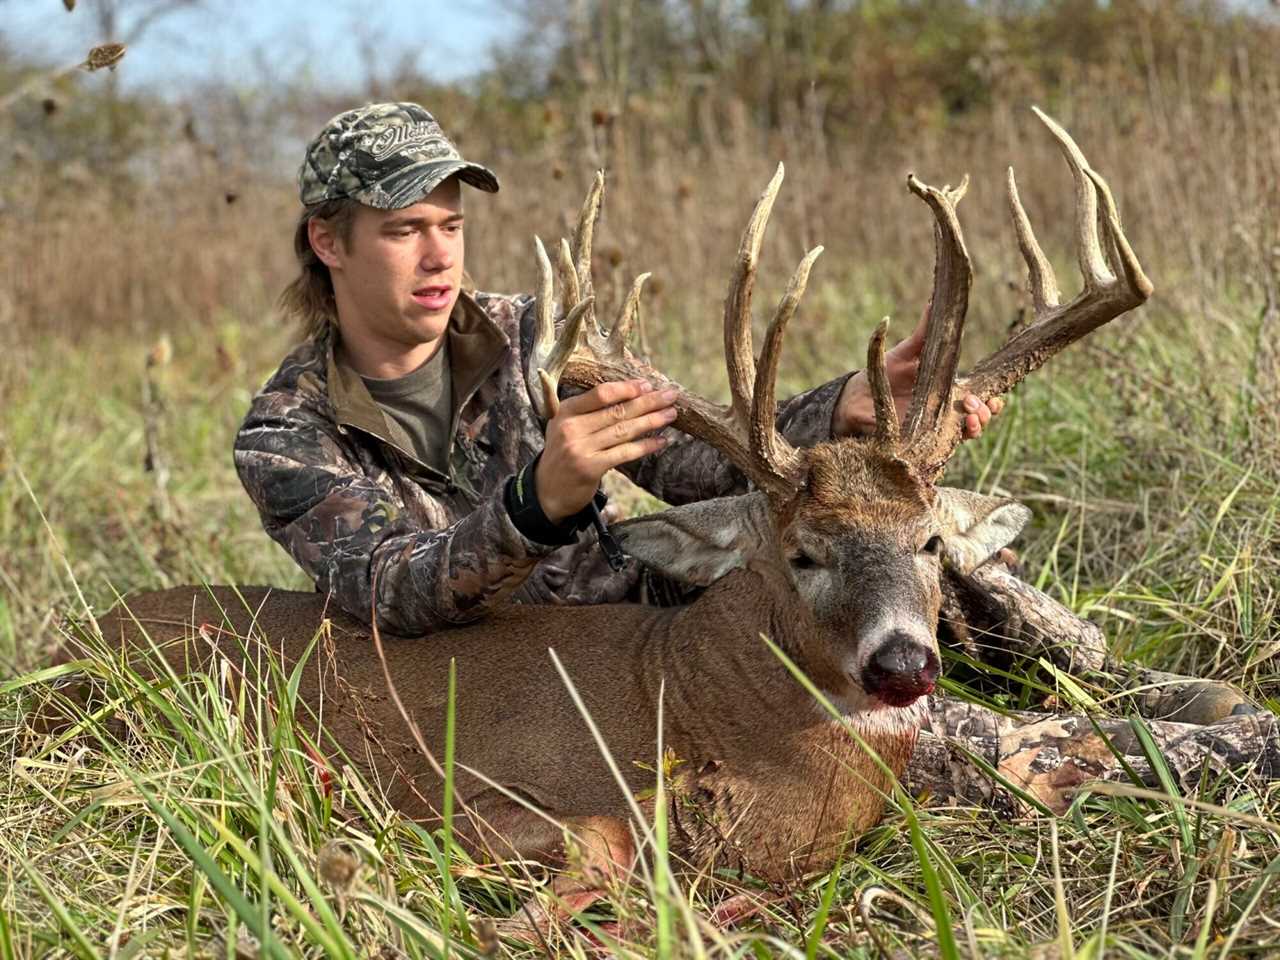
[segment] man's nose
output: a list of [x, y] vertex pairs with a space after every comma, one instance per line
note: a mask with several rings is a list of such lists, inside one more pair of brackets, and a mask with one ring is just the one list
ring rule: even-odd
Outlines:
[[454, 264], [454, 254], [451, 246], [442, 239], [433, 236], [429, 231], [425, 236], [420, 265], [425, 272], [435, 272], [451, 268]]

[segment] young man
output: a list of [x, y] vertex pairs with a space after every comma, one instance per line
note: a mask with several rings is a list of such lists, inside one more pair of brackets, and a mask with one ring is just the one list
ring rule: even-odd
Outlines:
[[[501, 601], [595, 603], [634, 600], [672, 602], [671, 586], [649, 581], [636, 563], [614, 572], [587, 529], [590, 506], [604, 474], [613, 467], [672, 505], [746, 491], [746, 480], [713, 449], [671, 428], [674, 397], [638, 381], [609, 383], [565, 400], [551, 422], [541, 423], [529, 399], [538, 382], [525, 367], [533, 330], [533, 297], [464, 292], [463, 184], [494, 193], [499, 182], [489, 169], [464, 160], [430, 114], [415, 103], [386, 103], [347, 111], [332, 119], [308, 148], [299, 176], [303, 212], [294, 239], [302, 273], [284, 294], [285, 306], [303, 320], [307, 334], [258, 395], [235, 441], [235, 466], [269, 533], [343, 610], [392, 632], [410, 636], [477, 619]], [[779, 404], [778, 427], [794, 446], [862, 433], [875, 423], [866, 377], [851, 373]], [[921, 328], [890, 352], [886, 366], [900, 410], [908, 404], [924, 334]], [[967, 436], [977, 436], [999, 406], [968, 398]]]

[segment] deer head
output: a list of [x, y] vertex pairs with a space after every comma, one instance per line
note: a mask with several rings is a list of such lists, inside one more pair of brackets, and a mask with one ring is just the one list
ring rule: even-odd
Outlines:
[[[824, 663], [829, 694], [851, 711], [906, 707], [934, 689], [939, 669], [936, 634], [943, 564], [968, 573], [1013, 539], [1031, 515], [1021, 504], [935, 485], [962, 436], [964, 393], [972, 392], [984, 400], [1005, 392], [1053, 355], [1097, 327], [1145, 301], [1152, 289], [1122, 233], [1110, 191], [1063, 128], [1037, 110], [1065, 155], [1076, 185], [1076, 234], [1085, 289], [1067, 305], [1059, 304], [1056, 282], [1022, 209], [1011, 170], [1007, 185], [1018, 242], [1029, 271], [1036, 317], [963, 377], [956, 374], [972, 271], [954, 208], [967, 187], [935, 189], [908, 175], [908, 185], [935, 213], [936, 260], [924, 347], [910, 410], [900, 421], [891, 397], [883, 361], [887, 318], [872, 335], [866, 363], [878, 420], [874, 436], [794, 449], [775, 429], [775, 381], [783, 336], [800, 303], [819, 246], [802, 259], [777, 307], [757, 361], [751, 340], [751, 299], [764, 230], [783, 177], [782, 165], [758, 201], [742, 238], [725, 303], [723, 338], [732, 400], [722, 407], [681, 388], [675, 426], [711, 444], [743, 472], [755, 490], [745, 495], [687, 505], [618, 525], [617, 531], [630, 554], [670, 577], [707, 585], [737, 569], [755, 569], [791, 606], [790, 645], [803, 661]], [[542, 382], [533, 399], [543, 416], [553, 416], [560, 381], [587, 388], [608, 380], [643, 377], [660, 389], [674, 385], [627, 348], [646, 274], [638, 278], [613, 325], [605, 332], [595, 320], [590, 271], [591, 241], [604, 187], [598, 173], [573, 238], [560, 246], [559, 273], [564, 322], [556, 335], [552, 268], [540, 241], [537, 245], [541, 282], [533, 366]]]

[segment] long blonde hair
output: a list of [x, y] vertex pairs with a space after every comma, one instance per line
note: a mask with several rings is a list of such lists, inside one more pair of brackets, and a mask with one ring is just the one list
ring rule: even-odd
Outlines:
[[338, 322], [334, 290], [328, 267], [323, 263], [312, 248], [309, 239], [309, 223], [313, 218], [328, 221], [335, 234], [344, 245], [349, 245], [358, 201], [348, 198], [340, 198], [304, 207], [299, 216], [294, 235], [294, 250], [300, 272], [281, 293], [278, 303], [282, 313], [299, 324], [303, 339], [314, 339]]

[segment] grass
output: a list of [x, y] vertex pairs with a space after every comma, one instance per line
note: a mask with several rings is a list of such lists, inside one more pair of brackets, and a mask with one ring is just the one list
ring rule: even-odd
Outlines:
[[[0, 249], [0, 405], [0, 956], [386, 956], [595, 955], [604, 941], [620, 956], [1269, 957], [1280, 948], [1280, 787], [1210, 770], [1194, 792], [1093, 789], [1058, 820], [900, 801], [829, 873], [777, 890], [725, 875], [691, 884], [656, 868], [541, 940], [513, 936], [554, 894], [537, 872], [469, 862], [449, 838], [400, 821], [370, 785], [348, 780], [328, 794], [293, 722], [300, 709], [288, 675], [269, 667], [232, 697], [222, 675], [187, 684], [147, 678], [105, 656], [92, 663], [120, 700], [86, 718], [78, 740], [37, 734], [24, 715], [68, 669], [47, 666], [73, 615], [106, 610], [121, 592], [192, 582], [310, 586], [263, 531], [231, 468], [230, 441], [252, 394], [285, 351], [289, 335], [269, 316], [271, 295], [287, 278], [291, 194], [266, 178], [227, 178], [227, 163], [157, 132], [165, 158], [153, 178], [95, 185], [68, 163], [17, 165], [3, 187], [0, 223], [22, 241]], [[1190, 46], [1176, 77], [1137, 79], [1127, 56], [1045, 105], [1056, 111], [1115, 189], [1135, 247], [1158, 287], [1153, 303], [1067, 353], [1018, 389], [989, 435], [958, 454], [947, 482], [1016, 496], [1036, 512], [1019, 543], [1026, 578], [1103, 627], [1117, 654], [1158, 668], [1232, 681], [1275, 710], [1280, 702], [1280, 404], [1258, 315], [1277, 221], [1277, 73], [1260, 58], [1238, 76], [1221, 65], [1239, 54], [1206, 42]], [[787, 344], [781, 390], [799, 390], [859, 364], [872, 324], [888, 312], [904, 336], [928, 289], [929, 218], [899, 185], [907, 163], [932, 182], [975, 173], [960, 215], [977, 268], [966, 357], [995, 342], [1021, 303], [1008, 287], [1020, 276], [998, 187], [1009, 160], [1049, 255], [1068, 264], [1052, 225], [1069, 223], [1070, 192], [1060, 160], [1022, 107], [997, 104], [990, 112], [911, 125], [910, 142], [818, 141], [799, 112], [771, 134], [743, 121], [692, 142], [680, 119], [652, 109], [625, 117], [635, 155], [611, 184], [598, 245], [601, 301], [616, 302], [639, 271], [654, 269], [644, 306], [658, 365], [709, 394], [726, 391], [713, 325], [737, 230], [780, 155], [789, 169], [765, 249], [759, 303], [771, 303], [803, 249], [827, 245]], [[465, 150], [502, 160], [503, 192], [468, 205], [470, 255], [488, 289], [532, 288], [532, 236], [558, 237], [581, 198], [583, 145], [549, 121], [517, 152], [508, 131], [475, 114]], [[1023, 708], [1087, 697], [1119, 709], [1111, 694], [1032, 665], [982, 680], [981, 695]], [[741, 893], [751, 898], [750, 917], [733, 926], [716, 921]], [[742, 114], [732, 91], [713, 90], [707, 113]], [[217, 140], [228, 149], [267, 138], [238, 128]], [[168, 476], [143, 468], [149, 440], [162, 456]], [[955, 689], [979, 682], [953, 659]], [[652, 841], [661, 853], [667, 824], [657, 820]], [[78, 282], [92, 265], [93, 297]]]
[[[73, 352], [50, 346], [9, 383], [2, 447], [0, 648], [13, 666], [6, 686], [0, 790], [5, 891], [0, 901], [0, 949], [7, 955], [230, 955], [228, 944], [269, 955], [364, 956], [391, 949], [410, 956], [460, 955], [541, 953], [542, 946], [509, 938], [519, 900], [552, 896], [534, 877], [471, 864], [446, 839], [398, 821], [369, 787], [326, 797], [294, 732], [289, 677], [263, 674], [279, 717], [255, 740], [245, 719], [264, 707], [252, 690], [230, 700], [218, 677], [193, 685], [153, 683], [106, 659], [98, 663], [129, 701], [114, 712], [133, 735], [122, 738], [95, 717], [88, 740], [60, 741], [32, 734], [17, 709], [48, 690], [47, 658], [63, 612], [109, 607], [118, 591], [189, 581], [302, 584], [287, 558], [261, 534], [226, 455], [238, 417], [286, 339], [275, 333], [254, 357], [210, 377], [211, 344], [179, 334], [155, 381], [165, 402], [159, 436], [171, 472], [168, 519], [161, 517], [155, 476], [142, 469], [146, 429], [141, 400], [145, 350], [104, 336]], [[620, 918], [623, 955], [874, 957], [881, 949], [916, 955], [1028, 957], [1263, 956], [1277, 947], [1280, 787], [1211, 774], [1192, 797], [1088, 793], [1065, 818], [1000, 821], [980, 811], [914, 805], [891, 813], [830, 873], [762, 897], [755, 917], [719, 930], [708, 919], [739, 884], [728, 877], [685, 888], [660, 873], [592, 908], [589, 926]], [[1274, 468], [1243, 423], [1253, 318], [1249, 304], [1232, 304], [1233, 327], [1203, 344], [1191, 319], [1158, 302], [1127, 330], [1107, 333], [1023, 386], [987, 440], [965, 448], [950, 481], [1015, 493], [1035, 508], [1036, 520], [1021, 544], [1028, 578], [1101, 623], [1121, 653], [1159, 667], [1228, 679], [1276, 707], [1280, 565]], [[593, 953], [582, 927], [558, 924], [548, 945], [552, 952]], [[1053, 677], [1006, 680], [1008, 702], [1036, 704]], [[1123, 369], [1098, 361], [1122, 356]]]

